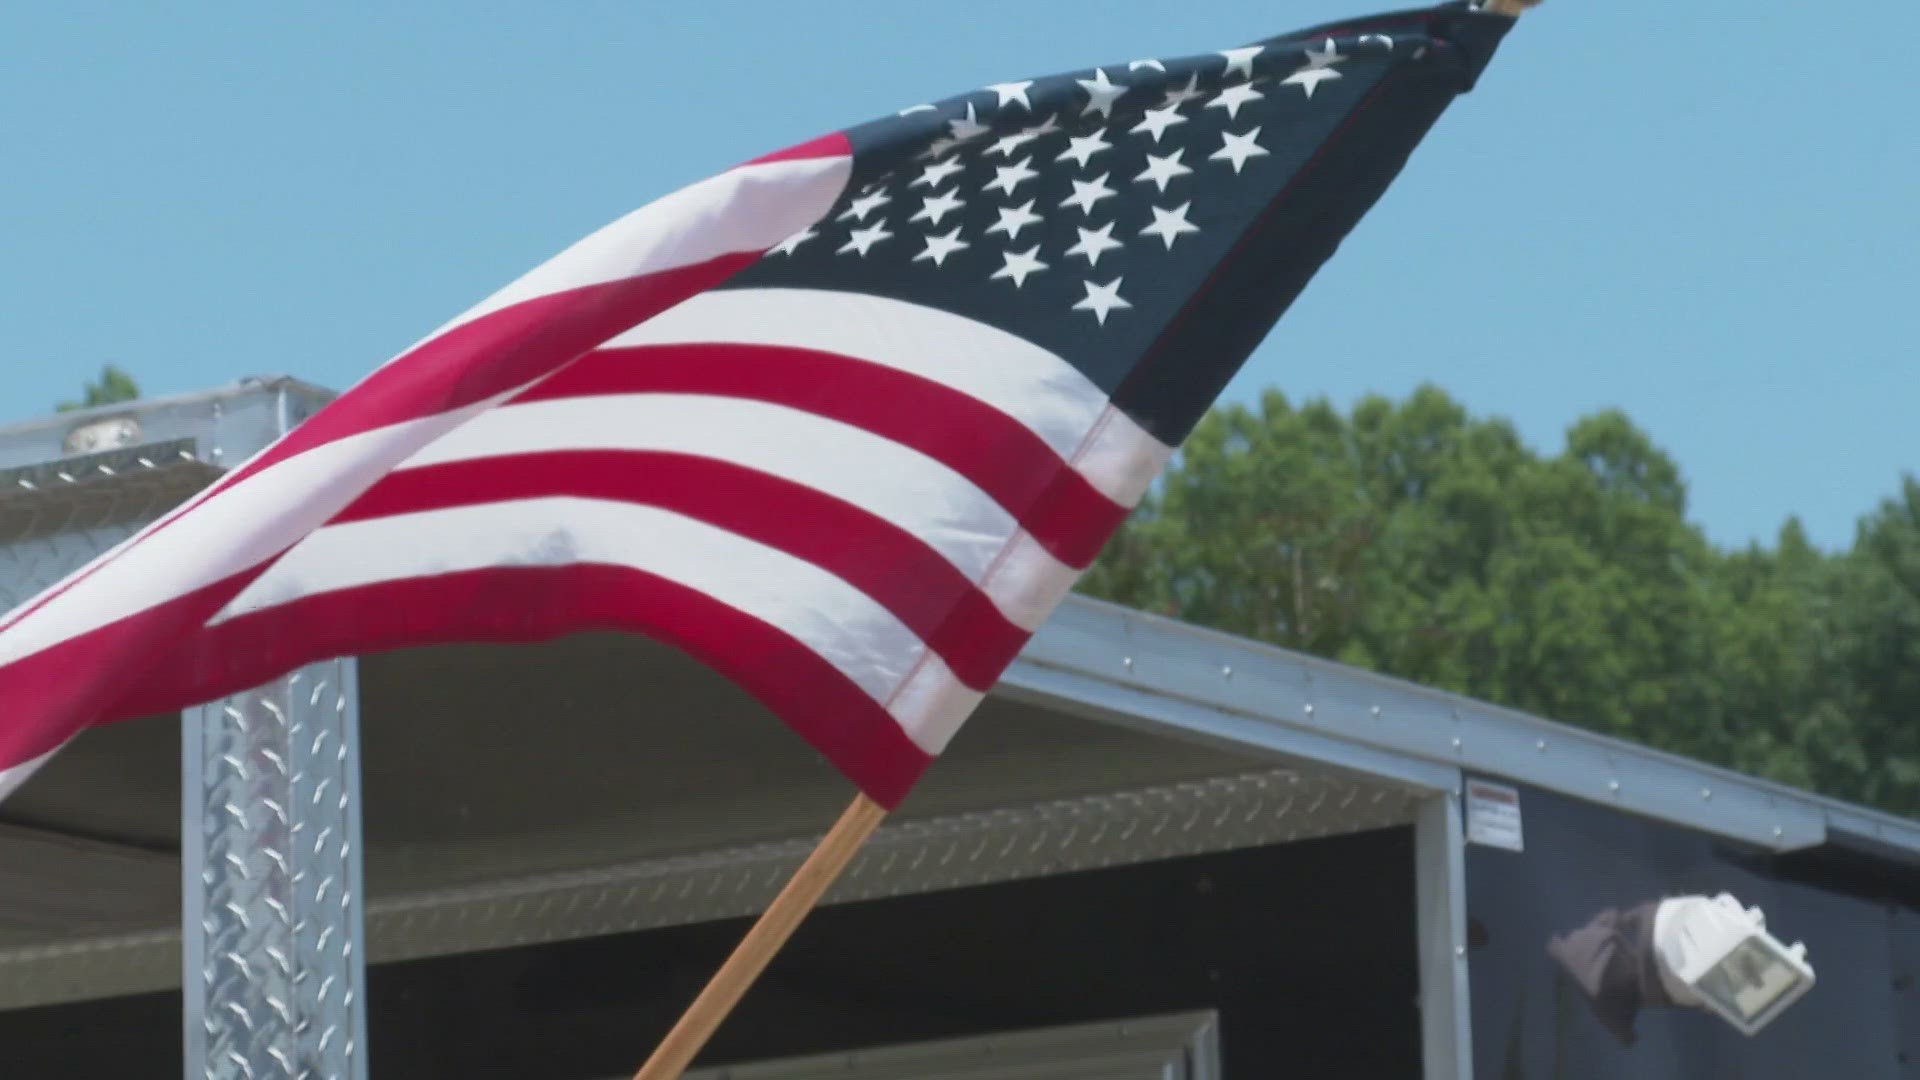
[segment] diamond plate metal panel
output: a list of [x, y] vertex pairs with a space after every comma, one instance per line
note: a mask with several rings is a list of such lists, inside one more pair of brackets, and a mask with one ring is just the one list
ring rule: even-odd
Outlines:
[[[102, 986], [184, 986], [188, 1077], [352, 1079], [365, 1076], [361, 887], [355, 668], [349, 661], [316, 666], [260, 690], [189, 712], [183, 718], [182, 883], [185, 934], [144, 932], [116, 937], [59, 941], [17, 951], [16, 971], [37, 973], [13, 988], [47, 1001], [89, 995]], [[5, 444], [9, 468], [0, 471], [0, 611], [25, 601], [111, 549], [213, 481], [223, 464], [242, 459], [309, 414], [319, 395], [282, 380], [126, 409], [106, 419], [145, 443], [46, 461], [44, 453], [71, 424], [63, 420], [10, 428]]]
[[0, 611], [6, 611], [33, 597], [118, 544], [205, 485], [217, 472], [199, 463], [191, 440], [135, 450], [94, 455], [41, 465], [0, 470]]
[[[1412, 823], [1421, 797], [1411, 790], [1273, 771], [887, 825], [868, 842], [823, 902], [842, 903], [995, 883], [1292, 841]], [[593, 871], [558, 874], [374, 903], [368, 931], [376, 962], [629, 932], [761, 913], [817, 842], [811, 837]]]
[[[891, 823], [879, 830], [826, 901], [830, 903], [883, 898], [1408, 825], [1415, 821], [1428, 796], [1412, 787], [1276, 770], [989, 811]], [[364, 923], [370, 961], [376, 963], [635, 931], [759, 913], [816, 841], [806, 837], [685, 856], [369, 901]], [[175, 934], [140, 934], [0, 953], [0, 1009], [175, 986], [180, 940]]]
[[183, 954], [189, 1075], [214, 1080], [345, 1080], [365, 1077], [364, 964], [357, 950], [362, 922], [358, 816], [355, 670], [349, 660], [304, 669], [263, 689], [190, 711], [184, 721], [185, 798], [189, 800], [182, 860], [187, 870]]

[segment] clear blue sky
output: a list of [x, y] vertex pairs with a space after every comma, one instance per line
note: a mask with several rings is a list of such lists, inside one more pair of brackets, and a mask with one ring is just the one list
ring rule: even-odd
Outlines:
[[[75, 2], [4, 4], [0, 30], [0, 420], [41, 414], [108, 360], [129, 368], [150, 392], [198, 389], [249, 374], [285, 373], [341, 388], [488, 292], [619, 213], [732, 163], [914, 103], [1013, 78], [1149, 56], [1211, 51], [1317, 22], [1403, 5], [1365, 0], [976, 0], [969, 4], [862, 0], [526, 0], [520, 3], [106, 4]], [[1913, 418], [1920, 401], [1920, 138], [1915, 135], [1920, 4], [1899, 0], [1814, 5], [1758, 0], [1551, 0], [1519, 27], [1480, 89], [1456, 105], [1393, 191], [1311, 288], [1228, 392], [1242, 400], [1273, 384], [1297, 398], [1404, 392], [1432, 380], [1479, 412], [1508, 416], [1537, 447], [1556, 448], [1569, 421], [1598, 407], [1622, 406], [1676, 456], [1691, 483], [1693, 515], [1723, 544], [1768, 537], [1794, 512], [1824, 545], [1846, 544], [1856, 518], [1920, 463]]]

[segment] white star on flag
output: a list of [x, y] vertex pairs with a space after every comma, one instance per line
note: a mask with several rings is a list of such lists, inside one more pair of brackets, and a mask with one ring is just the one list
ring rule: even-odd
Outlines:
[[838, 216], [837, 220], [845, 221], [851, 219], [864, 223], [868, 215], [889, 201], [889, 196], [879, 190], [851, 201], [848, 209]]
[[1048, 117], [1044, 122], [1007, 135], [997, 140], [984, 156], [999, 155], [1011, 158], [1013, 152], [1028, 143], [1059, 130], [1054, 117]]
[[956, 148], [959, 144], [958, 140], [947, 137], [935, 138], [920, 154], [916, 155], [916, 160], [938, 160], [944, 155]]
[[1081, 167], [1086, 167], [1094, 155], [1111, 148], [1112, 144], [1105, 140], [1105, 129], [1095, 129], [1090, 135], [1070, 137], [1068, 149], [1062, 152], [1056, 160], [1071, 158]]
[[1083, 282], [1087, 293], [1085, 298], [1073, 305], [1074, 310], [1089, 310], [1094, 313], [1098, 322], [1103, 325], [1108, 314], [1114, 310], [1132, 308], [1131, 304], [1120, 296], [1118, 290], [1124, 278], [1116, 277], [1113, 281], [1105, 285], [1097, 286], [1090, 281]]
[[912, 221], [929, 220], [932, 225], [939, 226], [947, 214], [962, 207], [965, 202], [954, 193], [944, 193], [927, 197], [922, 208], [908, 220]]
[[1264, 51], [1264, 46], [1255, 46], [1220, 51], [1220, 55], [1226, 59], [1227, 63], [1222, 75], [1223, 79], [1231, 76], [1237, 71], [1250, 81], [1253, 77], [1252, 65], [1254, 58]]
[[944, 236], [928, 235], [926, 239], [926, 248], [914, 257], [914, 261], [932, 260], [937, 267], [944, 264], [944, 258], [971, 245], [958, 239], [962, 227], [957, 225]]
[[1194, 225], [1186, 218], [1192, 204], [1191, 201], [1177, 208], [1168, 210], [1157, 207], [1150, 207], [1154, 219], [1153, 223], [1140, 231], [1142, 236], [1156, 236], [1163, 239], [1167, 249], [1171, 249], [1177, 236], [1200, 231], [1198, 227]]
[[1179, 176], [1191, 173], [1192, 169], [1182, 164], [1184, 148], [1176, 150], [1171, 154], [1163, 156], [1148, 154], [1146, 169], [1136, 178], [1136, 182], [1153, 182], [1160, 192], [1164, 193], [1169, 183]]
[[965, 117], [948, 121], [951, 139], [956, 146], [990, 134], [990, 126], [978, 122], [975, 106], [971, 103], [967, 103]]
[[770, 254], [778, 254], [791, 256], [798, 247], [819, 234], [811, 226], [790, 236], [770, 250]]
[[1209, 156], [1209, 160], [1225, 160], [1231, 164], [1236, 175], [1240, 172], [1249, 158], [1268, 155], [1269, 151], [1258, 145], [1256, 141], [1261, 129], [1257, 127], [1245, 134], [1222, 132], [1223, 146]]
[[927, 186], [931, 189], [936, 189], [954, 174], [963, 171], [965, 167], [958, 159], [949, 158], [934, 163], [926, 167], [921, 176], [910, 183], [909, 187]]
[[1104, 174], [1092, 181], [1072, 180], [1073, 194], [1062, 202], [1062, 206], [1074, 206], [1082, 209], [1084, 214], [1090, 216], [1096, 203], [1119, 193], [1106, 184], [1110, 174]]
[[1317, 53], [1310, 49], [1305, 51], [1307, 66], [1300, 69], [1282, 81], [1283, 85], [1299, 85], [1310, 99], [1319, 85], [1326, 81], [1342, 78], [1341, 73], [1332, 69], [1331, 65], [1344, 61], [1346, 57], [1338, 54], [1336, 44], [1329, 38], [1324, 52]]
[[867, 228], [853, 230], [847, 243], [837, 250], [836, 254], [844, 254], [850, 251], [856, 251], [863, 259], [875, 244], [892, 237], [892, 233], [886, 230], [884, 219]]
[[1049, 115], [1039, 122], [1027, 126], [1021, 132], [1032, 138], [1039, 138], [1061, 131], [1057, 115]]
[[1209, 102], [1205, 108], [1227, 108], [1231, 120], [1237, 120], [1237, 112], [1240, 107], [1254, 101], [1263, 99], [1264, 95], [1256, 90], [1251, 83], [1238, 83], [1219, 91], [1214, 100]]
[[1137, 134], [1144, 131], [1150, 134], [1156, 145], [1168, 128], [1186, 122], [1186, 118], [1178, 114], [1177, 107], [1170, 107], [1146, 110], [1142, 121], [1132, 129], [1130, 133]]
[[1103, 118], [1110, 119], [1115, 102], [1129, 92], [1130, 88], [1112, 83], [1103, 69], [1096, 69], [1094, 80], [1080, 79], [1075, 81], [1089, 93], [1089, 101], [1083, 108], [1082, 113], [1099, 112]]
[[1026, 93], [1033, 84], [1033, 79], [1023, 81], [995, 84], [985, 88], [996, 93], [999, 97], [998, 106], [1004, 108], [1015, 102], [1025, 109], [1031, 110], [1031, 104]]
[[996, 178], [984, 186], [986, 191], [1002, 191], [1009, 196], [1013, 195], [1019, 184], [1038, 176], [1038, 172], [1028, 167], [1027, 159], [1022, 159], [1005, 166], [996, 167]]
[[1020, 231], [1029, 225], [1036, 224], [1043, 220], [1042, 215], [1030, 212], [1036, 200], [1030, 199], [1021, 207], [1005, 207], [997, 208], [999, 221], [985, 230], [988, 235], [1005, 231], [1010, 241], [1017, 239]]
[[1092, 267], [1097, 264], [1101, 255], [1108, 251], [1124, 246], [1123, 242], [1110, 238], [1115, 223], [1110, 222], [1097, 231], [1076, 227], [1079, 237], [1078, 242], [1066, 250], [1065, 254], [1070, 257], [1076, 255], [1084, 256]]
[[1169, 88], [1166, 92], [1161, 103], [1161, 107], [1176, 110], [1190, 101], [1206, 96], [1206, 92], [1198, 90], [1198, 73], [1191, 73], [1185, 87]]
[[1022, 287], [1026, 278], [1032, 274], [1047, 269], [1048, 265], [1035, 258], [1041, 245], [1035, 244], [1025, 252], [1002, 252], [1004, 263], [1003, 268], [991, 275], [991, 279], [1011, 279], [1016, 289]]

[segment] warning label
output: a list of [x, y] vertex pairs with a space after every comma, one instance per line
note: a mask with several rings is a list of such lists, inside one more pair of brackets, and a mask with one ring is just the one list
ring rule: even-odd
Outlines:
[[1469, 842], [1516, 852], [1524, 851], [1520, 793], [1513, 787], [1470, 779], [1466, 786], [1466, 834]]

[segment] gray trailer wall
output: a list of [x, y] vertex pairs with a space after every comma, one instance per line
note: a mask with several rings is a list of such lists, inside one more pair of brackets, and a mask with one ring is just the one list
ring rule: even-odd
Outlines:
[[[1476, 1076], [1482, 1080], [1814, 1080], [1887, 1080], [1920, 1075], [1920, 1060], [1909, 1050], [1920, 1036], [1920, 999], [1914, 977], [1920, 966], [1920, 923], [1910, 905], [1913, 877], [1882, 861], [1856, 860], [1830, 848], [1782, 857], [1534, 789], [1521, 790], [1524, 852], [1474, 845], [1467, 852], [1469, 947]], [[1723, 891], [1764, 910], [1769, 929], [1784, 942], [1805, 941], [1818, 981], [1810, 994], [1751, 1040], [1704, 1011], [1683, 1008], [1642, 1011], [1634, 1021], [1631, 1046], [1600, 1021], [1588, 1001], [1547, 954], [1549, 939], [1579, 929], [1606, 908], [1625, 908], [1667, 896]]]

